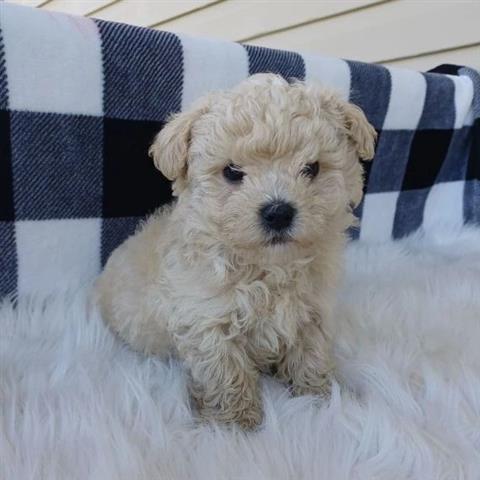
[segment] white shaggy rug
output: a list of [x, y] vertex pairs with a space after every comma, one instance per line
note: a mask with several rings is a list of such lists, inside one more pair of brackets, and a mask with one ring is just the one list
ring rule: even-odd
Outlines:
[[456, 234], [410, 238], [399, 243], [377, 246], [351, 245], [348, 255], [348, 273], [337, 313], [336, 352], [344, 386], [335, 385], [330, 405], [322, 404], [313, 397], [290, 398], [284, 388], [270, 379], [264, 380], [265, 424], [260, 431], [250, 434], [195, 425], [188, 405], [183, 374], [178, 365], [138, 356], [116, 341], [93, 312], [89, 314], [83, 293], [22, 305], [15, 311], [8, 302], [0, 308], [0, 480], [173, 479], [480, 479], [480, 230], [464, 230]]

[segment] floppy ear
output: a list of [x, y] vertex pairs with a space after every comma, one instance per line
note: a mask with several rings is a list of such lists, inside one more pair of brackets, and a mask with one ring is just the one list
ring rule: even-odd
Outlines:
[[187, 169], [188, 152], [191, 139], [191, 132], [194, 122], [200, 118], [208, 109], [206, 103], [202, 102], [188, 111], [175, 114], [171, 117], [169, 121], [164, 127], [156, 136], [149, 150], [149, 154], [153, 159], [155, 165], [167, 179], [173, 181], [185, 177]]
[[355, 151], [356, 159], [352, 158], [345, 166], [344, 173], [350, 204], [354, 208], [360, 204], [363, 196], [363, 165], [357, 159], [370, 160], [374, 157], [375, 142], [377, 135], [375, 130], [359, 107], [347, 102], [342, 102], [343, 119], [344, 125], [348, 139]]
[[347, 134], [349, 138], [354, 145], [360, 159], [365, 160], [370, 160], [373, 158], [375, 150], [375, 141], [377, 137], [377, 134], [374, 128], [368, 121], [365, 115], [361, 109], [355, 105], [346, 102], [344, 106], [345, 120], [345, 125], [347, 130]]

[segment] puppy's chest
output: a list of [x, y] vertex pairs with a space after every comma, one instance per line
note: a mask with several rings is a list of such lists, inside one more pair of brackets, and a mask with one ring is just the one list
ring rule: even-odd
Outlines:
[[261, 281], [254, 282], [243, 289], [244, 298], [237, 303], [240, 315], [247, 319], [246, 326], [246, 334], [251, 355], [270, 363], [278, 360], [285, 350], [294, 344], [299, 331], [305, 323], [312, 321], [312, 313], [314, 306], [307, 293], [298, 290], [297, 286], [293, 283], [282, 285], [272, 282]]

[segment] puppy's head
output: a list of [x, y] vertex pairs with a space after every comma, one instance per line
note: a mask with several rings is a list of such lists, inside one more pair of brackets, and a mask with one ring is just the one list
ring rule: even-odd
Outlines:
[[372, 159], [374, 152], [375, 131], [359, 108], [343, 100], [336, 94], [317, 85], [298, 82], [290, 84], [280, 77], [272, 74], [259, 74], [251, 77], [231, 91], [213, 93], [199, 100], [189, 111], [175, 115], [158, 135], [150, 150], [157, 168], [174, 183], [174, 192], [189, 211], [188, 220], [233, 249], [263, 255], [288, 251], [301, 252], [304, 248], [315, 244], [332, 229], [345, 229], [352, 220], [351, 209], [360, 202], [362, 194], [362, 169], [359, 159]]

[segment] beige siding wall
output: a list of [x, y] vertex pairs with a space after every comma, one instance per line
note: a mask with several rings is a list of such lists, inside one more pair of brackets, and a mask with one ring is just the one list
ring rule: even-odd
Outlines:
[[414, 69], [425, 70], [441, 63], [467, 64], [480, 69], [480, 0], [194, 0], [9, 0], [14, 2], [36, 6], [43, 9], [55, 10], [201, 36], [239, 41], [274, 48], [289, 49], [357, 60], [409, 67]]

